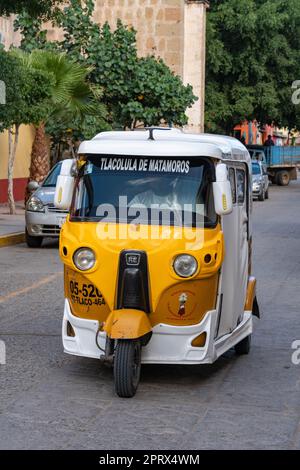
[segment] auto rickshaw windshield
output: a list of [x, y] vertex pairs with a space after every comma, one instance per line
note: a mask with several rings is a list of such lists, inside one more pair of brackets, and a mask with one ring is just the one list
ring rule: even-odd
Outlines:
[[[80, 171], [77, 181], [71, 212], [71, 220], [99, 221], [127, 223], [139, 216], [139, 221], [145, 224], [199, 226], [215, 226], [217, 218], [214, 208], [212, 189], [213, 173], [214, 169], [213, 164], [204, 158], [172, 158], [95, 156], [87, 156], [87, 161]], [[166, 213], [171, 216], [165, 218]]]

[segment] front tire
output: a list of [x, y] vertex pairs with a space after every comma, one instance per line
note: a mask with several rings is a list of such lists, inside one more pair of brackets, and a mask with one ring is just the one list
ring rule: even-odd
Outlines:
[[269, 190], [268, 188], [265, 194], [265, 199], [268, 200], [269, 198]]
[[251, 335], [249, 335], [236, 345], [235, 346], [235, 351], [237, 355], [245, 355], [249, 354], [251, 347]]
[[114, 372], [115, 390], [118, 396], [122, 398], [132, 398], [136, 393], [140, 379], [141, 365], [141, 342], [137, 340], [118, 340], [115, 351], [114, 368]]
[[265, 193], [263, 188], [262, 191], [260, 195], [258, 196], [258, 200], [263, 202], [265, 199]]
[[37, 248], [41, 247], [42, 242], [44, 237], [34, 236], [29, 235], [27, 230], [26, 228], [25, 234], [25, 238], [27, 246], [31, 248]]

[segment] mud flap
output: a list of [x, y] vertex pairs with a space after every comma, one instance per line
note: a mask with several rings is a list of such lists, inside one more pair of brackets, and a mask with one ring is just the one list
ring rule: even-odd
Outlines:
[[253, 302], [253, 305], [252, 314], [258, 318], [261, 318], [261, 315], [259, 307], [257, 300], [257, 299], [256, 295]]

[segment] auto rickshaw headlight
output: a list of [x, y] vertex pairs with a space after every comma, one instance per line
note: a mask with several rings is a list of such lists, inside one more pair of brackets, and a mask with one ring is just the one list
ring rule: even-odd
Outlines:
[[78, 269], [82, 271], [86, 271], [91, 269], [94, 267], [96, 259], [93, 250], [92, 250], [88, 248], [80, 248], [74, 253], [73, 258], [73, 260], [75, 265]]
[[177, 275], [181, 277], [186, 278], [193, 276], [197, 271], [198, 267], [198, 262], [192, 255], [184, 254], [176, 257], [173, 266], [174, 270]]

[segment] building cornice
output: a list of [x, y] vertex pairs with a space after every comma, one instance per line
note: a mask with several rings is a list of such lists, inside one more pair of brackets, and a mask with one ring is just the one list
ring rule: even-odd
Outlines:
[[185, 3], [188, 4], [202, 4], [207, 8], [209, 8], [210, 4], [209, 0], [185, 0]]

